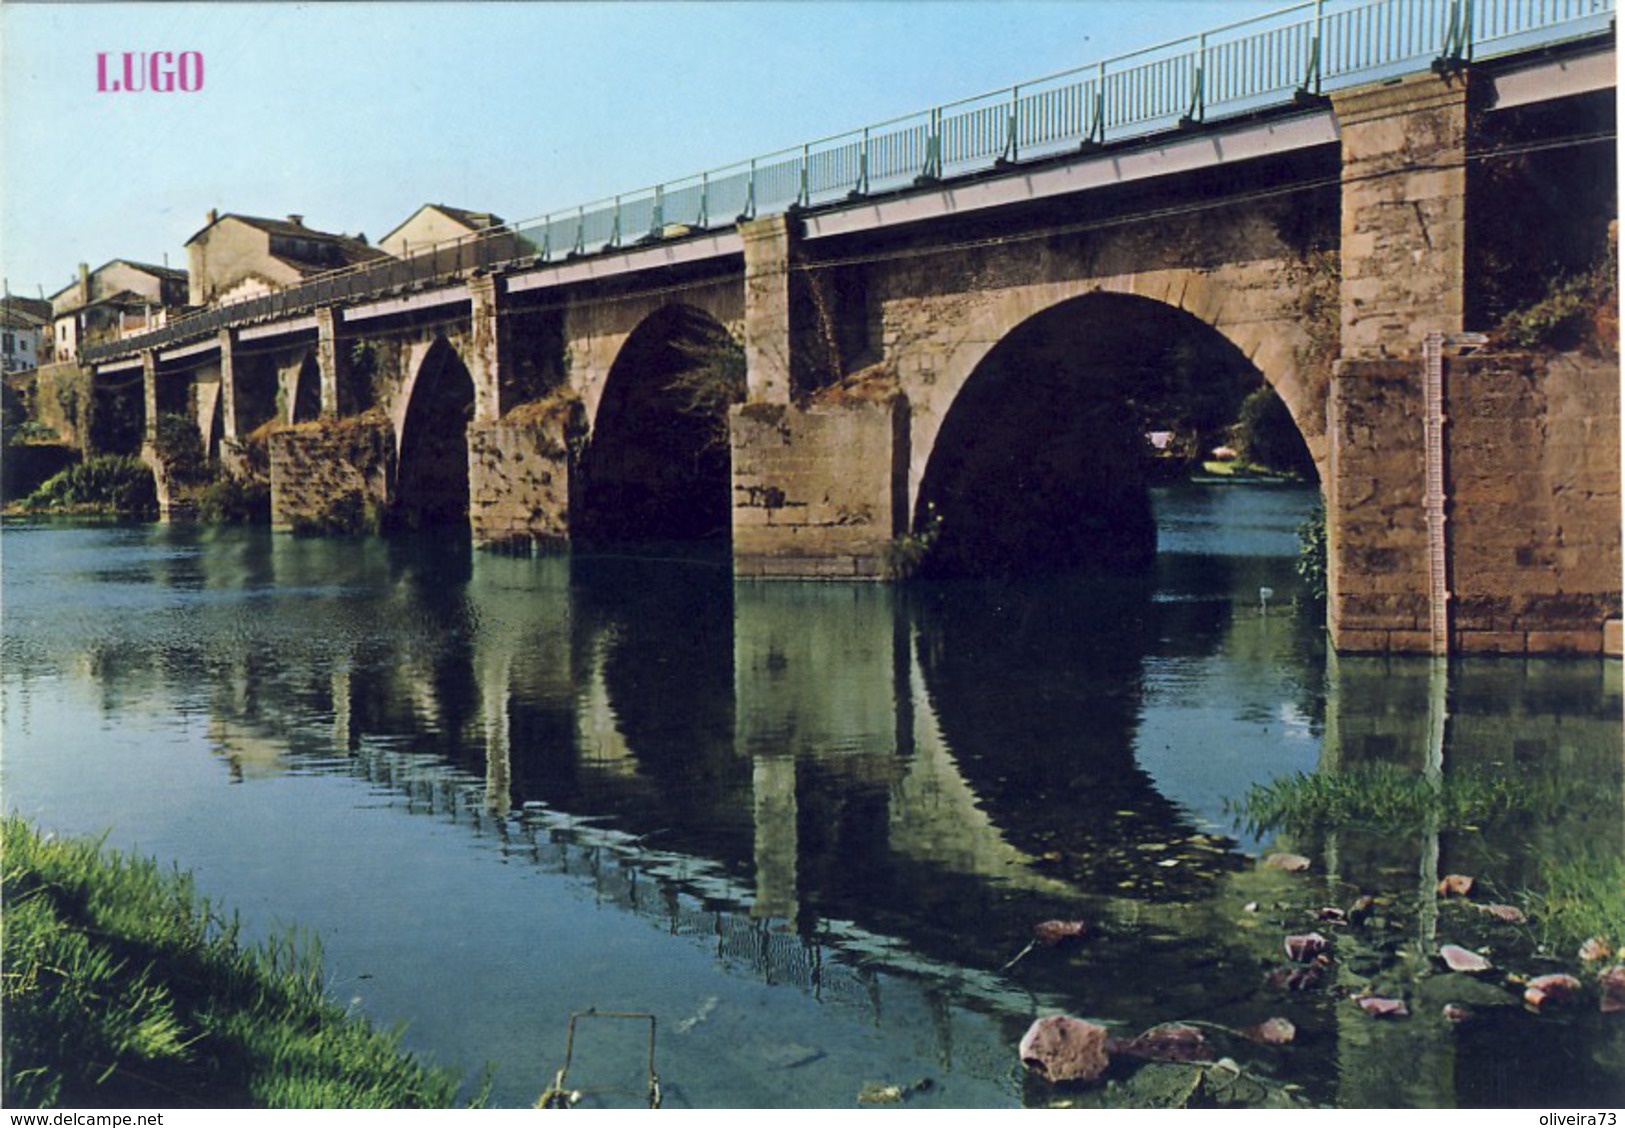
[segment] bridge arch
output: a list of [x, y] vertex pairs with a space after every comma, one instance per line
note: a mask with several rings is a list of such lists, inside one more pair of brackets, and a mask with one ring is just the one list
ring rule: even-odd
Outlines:
[[446, 338], [440, 336], [413, 348], [408, 375], [392, 415], [397, 451], [397, 469], [390, 524], [397, 528], [420, 529], [429, 527], [467, 525], [469, 509], [468, 425], [474, 413], [475, 387], [468, 367]]
[[574, 533], [583, 544], [676, 541], [727, 540], [731, 524], [731, 490], [727, 408], [744, 395], [744, 355], [724, 325], [709, 313], [688, 304], [665, 304], [643, 318], [626, 338], [603, 380], [572, 506]]
[[[1149, 566], [1157, 547], [1144, 458], [1145, 432], [1165, 428], [1194, 432], [1205, 443], [1215, 442], [1248, 393], [1264, 384], [1276, 388], [1298, 428], [1307, 393], [1296, 367], [1294, 350], [1249, 324], [1224, 326], [1222, 302], [1213, 301], [1214, 321], [1196, 310], [1127, 289], [1092, 288], [1059, 295], [1046, 304], [1022, 294], [946, 356], [947, 378], [921, 387], [914, 419], [916, 438], [911, 469], [913, 530], [935, 534], [930, 569], [941, 574], [996, 574], [1056, 570], [1137, 571]], [[1307, 448], [1319, 470], [1324, 441]]]

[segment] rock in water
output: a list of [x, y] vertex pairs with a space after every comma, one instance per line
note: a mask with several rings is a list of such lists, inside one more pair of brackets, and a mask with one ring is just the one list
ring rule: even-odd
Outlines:
[[1438, 893], [1442, 896], [1469, 896], [1475, 884], [1475, 879], [1470, 876], [1455, 874], [1445, 875], [1438, 885]]
[[1057, 1015], [1036, 1020], [1023, 1037], [1019, 1049], [1021, 1060], [1031, 1071], [1052, 1082], [1083, 1081], [1097, 1080], [1110, 1064], [1107, 1049], [1108, 1032], [1104, 1027], [1080, 1019]]
[[1260, 1023], [1244, 1028], [1241, 1033], [1250, 1040], [1267, 1045], [1281, 1045], [1290, 1043], [1295, 1039], [1296, 1027], [1291, 1021], [1283, 1017], [1273, 1017]]
[[1047, 947], [1055, 946], [1065, 941], [1081, 939], [1088, 934], [1089, 926], [1085, 921], [1067, 921], [1051, 920], [1038, 923], [1033, 929], [1035, 940], [1040, 944]]
[[1548, 1004], [1561, 1004], [1570, 1001], [1581, 989], [1582, 985], [1577, 978], [1566, 974], [1552, 974], [1531, 979], [1526, 985], [1524, 1000], [1529, 1005], [1538, 1009]]
[[1579, 958], [1585, 962], [1595, 962], [1609, 958], [1614, 953], [1606, 938], [1599, 936], [1594, 936], [1587, 939], [1581, 946], [1578, 952]]
[[1317, 932], [1307, 934], [1291, 935], [1285, 938], [1285, 951], [1289, 958], [1297, 962], [1308, 962], [1325, 951], [1328, 944], [1327, 938]]
[[1450, 970], [1457, 972], [1480, 972], [1490, 970], [1492, 966], [1489, 960], [1478, 954], [1457, 945], [1448, 944], [1441, 947], [1439, 955]]
[[1617, 964], [1601, 972], [1599, 982], [1602, 994], [1600, 1006], [1603, 1013], [1615, 1013], [1625, 1010], [1625, 964]]
[[1285, 853], [1278, 853], [1267, 856], [1264, 860], [1264, 866], [1280, 869], [1289, 872], [1300, 872], [1308, 869], [1311, 863], [1309, 858], [1301, 855]]
[[1214, 1055], [1201, 1031], [1195, 1027], [1180, 1023], [1168, 1023], [1150, 1029], [1135, 1038], [1124, 1041], [1108, 1038], [1107, 1049], [1108, 1055], [1117, 1053], [1152, 1061], [1185, 1063], [1211, 1060]]
[[1355, 999], [1359, 1006], [1369, 1015], [1379, 1018], [1390, 1018], [1409, 1017], [1409, 1009], [1404, 1000], [1373, 996], [1363, 996]]

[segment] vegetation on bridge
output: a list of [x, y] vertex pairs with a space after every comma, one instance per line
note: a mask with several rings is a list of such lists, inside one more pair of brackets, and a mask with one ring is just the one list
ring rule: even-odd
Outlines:
[[427, 1067], [399, 1049], [399, 1034], [382, 1034], [325, 998], [318, 949], [290, 938], [255, 948], [243, 945], [238, 922], [198, 896], [187, 875], [101, 849], [97, 842], [52, 840], [15, 815], [4, 822], [4, 1103], [10, 1107], [450, 1107], [460, 1080], [449, 1070]]

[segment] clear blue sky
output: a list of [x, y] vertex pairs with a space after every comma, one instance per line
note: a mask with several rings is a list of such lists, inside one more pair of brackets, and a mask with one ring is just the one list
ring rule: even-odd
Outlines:
[[[316, 228], [380, 237], [424, 202], [441, 202], [523, 219], [686, 175], [1285, 6], [1259, 0], [935, 0], [519, 3], [421, 2], [408, 3], [0, 3], [0, 93], [4, 104], [0, 230], [5, 278], [13, 293], [48, 294], [69, 283], [80, 261], [94, 266], [119, 257], [185, 267], [184, 242], [203, 225], [208, 208], [277, 217], [299, 212]], [[205, 59], [204, 88], [193, 94], [99, 94], [96, 52], [199, 50]]]

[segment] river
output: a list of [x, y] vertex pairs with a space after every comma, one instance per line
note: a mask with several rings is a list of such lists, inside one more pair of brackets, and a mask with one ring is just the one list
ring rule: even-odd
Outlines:
[[[1440, 1017], [1429, 950], [1470, 926], [1432, 888], [1443, 873], [1466, 872], [1504, 901], [1541, 886], [1543, 866], [1579, 850], [1625, 851], [1619, 662], [1409, 660], [1329, 656], [1317, 608], [1299, 597], [1294, 529], [1315, 500], [1303, 487], [1214, 485], [1158, 489], [1159, 561], [1146, 581], [1058, 579], [898, 588], [834, 583], [734, 583], [718, 561], [678, 555], [527, 558], [484, 554], [438, 539], [302, 538], [253, 530], [11, 521], [4, 526], [3, 783], [5, 805], [56, 833], [89, 834], [193, 872], [202, 892], [241, 915], [249, 936], [319, 935], [330, 993], [381, 1024], [404, 1022], [406, 1047], [470, 1075], [494, 1068], [493, 1104], [529, 1106], [563, 1064], [569, 1014], [591, 1008], [657, 1015], [656, 1059], [667, 1107], [850, 1106], [866, 1083], [896, 1084], [923, 1108], [1131, 1100], [1132, 1084], [1062, 1095], [1024, 1078], [1015, 1047], [1034, 1016], [1065, 1011], [1131, 1035], [1159, 1021], [1202, 1021], [1220, 1050], [1287, 1100], [1354, 1107], [1618, 1104], [1625, 1087], [1625, 1015], [1539, 1014], [1491, 999], [1460, 1026]], [[1580, 780], [1586, 801], [1462, 828], [1360, 828], [1293, 835], [1249, 828], [1235, 806], [1254, 784], [1375, 763], [1441, 779], [1471, 769], [1525, 785]], [[568, 1081], [598, 1103], [637, 1103], [647, 1066], [646, 1027], [623, 1019], [583, 1021]], [[1314, 927], [1340, 944], [1334, 989], [1288, 992], [1270, 984], [1284, 934]], [[1372, 1020], [1345, 996], [1390, 974], [1384, 960], [1416, 964], [1409, 1020]], [[1307, 915], [1374, 894], [1380, 943]], [[1083, 943], [1019, 954], [1045, 919], [1089, 921]], [[1266, 1047], [1226, 1034], [1277, 1015], [1294, 1022], [1294, 1042]], [[1260, 856], [1290, 848], [1311, 859], [1304, 874], [1260, 865]]]

